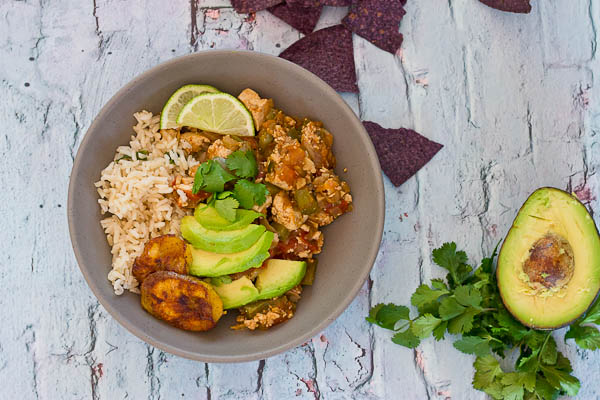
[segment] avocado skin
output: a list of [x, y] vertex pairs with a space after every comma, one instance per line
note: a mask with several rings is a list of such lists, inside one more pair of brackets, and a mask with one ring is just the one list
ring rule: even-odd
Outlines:
[[[525, 326], [542, 331], [550, 331], [562, 328], [570, 325], [588, 312], [598, 299], [600, 294], [600, 287], [596, 292], [591, 302], [583, 312], [564, 322], [554, 326], [540, 327], [521, 318], [506, 298], [506, 295], [503, 290], [502, 280], [500, 274], [501, 271], [498, 264], [496, 271], [496, 283], [498, 287], [501, 298], [505, 307], [513, 317]], [[585, 206], [576, 196], [558, 188], [550, 187], [542, 187], [537, 189], [532, 193], [529, 196], [518, 211], [516, 215], [515, 220], [523, 211], [533, 197], [541, 191], [556, 192], [569, 197], [578, 203], [589, 213], [589, 212]], [[513, 222], [505, 237], [498, 256], [498, 260], [500, 260], [504, 251], [508, 251], [506, 244], [506, 240], [511, 234], [516, 227]], [[592, 218], [596, 237], [600, 237], [598, 228]]]

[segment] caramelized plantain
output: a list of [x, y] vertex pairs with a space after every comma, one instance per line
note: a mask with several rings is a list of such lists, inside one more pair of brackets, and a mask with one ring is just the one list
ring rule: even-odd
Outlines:
[[181, 329], [193, 331], [206, 331], [214, 328], [223, 313], [223, 304], [221, 299], [209, 284], [193, 277], [181, 275], [171, 271], [159, 271], [149, 275], [144, 281], [141, 287], [141, 306], [153, 316]]
[[186, 242], [174, 235], [164, 235], [149, 240], [144, 247], [142, 254], [135, 259], [132, 270], [132, 274], [141, 285], [146, 277], [154, 272], [166, 270], [176, 272], [180, 274], [188, 274], [188, 266], [191, 262], [191, 250]]

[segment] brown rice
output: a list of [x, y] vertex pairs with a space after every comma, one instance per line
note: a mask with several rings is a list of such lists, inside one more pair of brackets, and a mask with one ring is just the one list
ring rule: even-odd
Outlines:
[[173, 192], [172, 183], [176, 175], [186, 175], [186, 171], [199, 163], [191, 156], [186, 156], [177, 135], [159, 132], [159, 117], [145, 110], [134, 114], [137, 123], [133, 128], [135, 133], [127, 146], [118, 147], [113, 161], [101, 173], [100, 181], [95, 183], [100, 197], [98, 201], [102, 212], [108, 216], [100, 221], [111, 247], [112, 259], [112, 267], [107, 276], [116, 294], [120, 295], [127, 289], [138, 293], [138, 283], [131, 273], [133, 261], [142, 251], [145, 243], [151, 238], [170, 233], [179, 233], [179, 220], [188, 213], [175, 205], [175, 201], [169, 194]]

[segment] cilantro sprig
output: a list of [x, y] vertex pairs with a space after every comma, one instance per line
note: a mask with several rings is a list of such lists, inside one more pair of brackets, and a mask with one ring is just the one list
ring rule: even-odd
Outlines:
[[227, 168], [235, 172], [236, 175], [241, 178], [255, 178], [258, 172], [258, 168], [256, 159], [254, 153], [251, 151], [234, 151], [226, 160], [226, 164]]
[[[236, 217], [236, 208], [241, 207], [249, 210], [255, 205], [261, 205], [265, 203], [268, 190], [264, 184], [253, 182], [258, 172], [258, 166], [254, 153], [250, 151], [236, 151], [229, 155], [225, 161], [225, 169], [218, 161], [210, 160], [200, 164], [196, 172], [192, 192], [196, 195], [200, 190], [214, 194], [208, 199], [208, 204], [214, 207], [221, 216], [229, 221], [234, 221]], [[225, 191], [225, 186], [230, 182], [234, 182], [233, 191]]]
[[[580, 381], [573, 376], [570, 362], [557, 348], [557, 344], [551, 333], [534, 330], [523, 325], [512, 317], [501, 300], [494, 273], [495, 249], [491, 257], [483, 259], [479, 267], [475, 269], [469, 265], [466, 252], [457, 250], [456, 243], [447, 243], [433, 251], [433, 262], [448, 271], [445, 281], [434, 278], [429, 285], [421, 284], [411, 296], [411, 303], [419, 313], [411, 319], [409, 307], [395, 304], [378, 304], [371, 309], [366, 321], [395, 332], [391, 339], [394, 343], [410, 348], [416, 348], [424, 338], [432, 336], [437, 340], [442, 340], [446, 333], [462, 335], [452, 343], [456, 349], [464, 353], [475, 355], [473, 387], [486, 393], [495, 399], [508, 399], [512, 400], [535, 399], [551, 400], [560, 395], [576, 396], [580, 387]], [[600, 347], [600, 331], [591, 324], [600, 324], [600, 302], [597, 302], [584, 317], [573, 323], [565, 336], [565, 341], [572, 338], [579, 347], [592, 350]], [[518, 351], [514, 366], [509, 372], [502, 369], [498, 358], [504, 358], [508, 350]]]

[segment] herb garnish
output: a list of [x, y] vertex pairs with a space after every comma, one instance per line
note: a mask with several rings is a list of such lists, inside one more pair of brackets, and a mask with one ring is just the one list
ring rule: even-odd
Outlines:
[[253, 152], [251, 151], [234, 151], [226, 160], [226, 164], [227, 168], [235, 172], [236, 175], [241, 178], [250, 178], [254, 179], [258, 172], [257, 162]]
[[[213, 193], [207, 203], [215, 208], [221, 216], [229, 221], [234, 221], [236, 217], [236, 209], [240, 207], [250, 209], [255, 205], [260, 205], [264, 204], [269, 193], [265, 185], [261, 183], [255, 183], [254, 179], [258, 173], [258, 166], [253, 151], [236, 151], [229, 155], [225, 162], [226, 169], [218, 162], [214, 160], [209, 160], [201, 164], [196, 171], [192, 192], [196, 195], [200, 190]], [[224, 191], [225, 183], [236, 181], [232, 191]]]
[[119, 161], [124, 160], [130, 161], [133, 159], [128, 155], [123, 155], [114, 162], [117, 162], [118, 164]]
[[[433, 261], [448, 272], [446, 280], [433, 279], [430, 285], [420, 285], [411, 297], [411, 304], [417, 308], [419, 315], [411, 319], [409, 307], [390, 304], [378, 304], [371, 309], [366, 321], [395, 332], [392, 342], [410, 348], [416, 348], [423, 339], [433, 335], [436, 340], [442, 340], [446, 333], [461, 334], [462, 338], [454, 341], [454, 347], [464, 353], [476, 355], [473, 387], [486, 393], [495, 399], [521, 400], [526, 399], [554, 399], [559, 395], [576, 396], [580, 387], [580, 381], [571, 374], [572, 370], [570, 362], [557, 348], [556, 342], [550, 332], [539, 331], [526, 327], [513, 318], [506, 309], [500, 297], [493, 268], [496, 251], [488, 258], [483, 259], [479, 268], [473, 270], [464, 251], [457, 251], [456, 243], [447, 243], [433, 251]], [[565, 336], [565, 340], [572, 338], [579, 347], [586, 349], [596, 349], [600, 347], [600, 331], [588, 324], [598, 324], [600, 320], [600, 301], [590, 309], [587, 315], [574, 323]], [[496, 356], [505, 358], [505, 352], [513, 349], [519, 351], [513, 371], [507, 373], [502, 369]]]
[[141, 150], [136, 152], [136, 158], [141, 161], [144, 161], [148, 159], [149, 152], [146, 150]]

